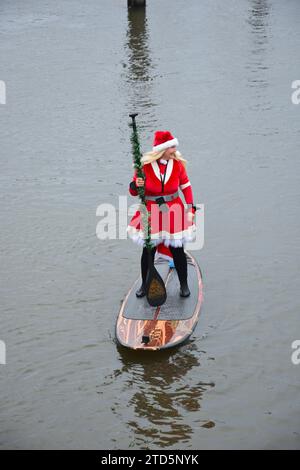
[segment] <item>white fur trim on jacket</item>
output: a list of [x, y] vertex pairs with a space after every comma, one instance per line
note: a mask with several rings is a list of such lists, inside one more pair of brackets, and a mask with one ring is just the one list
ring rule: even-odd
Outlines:
[[180, 189], [182, 190], [192, 185], [190, 184], [192, 183], [188, 182], [182, 185], [180, 185]]
[[[194, 224], [186, 230], [172, 234], [168, 232], [162, 231], [157, 234], [151, 237], [151, 242], [156, 246], [162, 243], [166, 246], [180, 247], [184, 246], [185, 243], [194, 241], [196, 236], [196, 225]], [[129, 236], [132, 240], [140, 245], [144, 245], [145, 241], [144, 233], [142, 230], [138, 230], [134, 227], [128, 225], [127, 230]]]
[[[174, 161], [172, 158], [170, 161], [169, 159], [169, 164], [166, 171], [165, 181], [164, 184], [166, 184], [169, 180], [173, 170]], [[159, 166], [156, 160], [155, 161], [151, 163], [153, 170], [157, 178], [161, 181], [160, 175], [160, 171]]]

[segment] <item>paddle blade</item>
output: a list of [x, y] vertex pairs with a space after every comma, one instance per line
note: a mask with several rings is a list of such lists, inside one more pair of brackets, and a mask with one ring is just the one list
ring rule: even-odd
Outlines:
[[167, 296], [165, 285], [163, 280], [157, 270], [152, 265], [148, 273], [146, 284], [146, 297], [149, 304], [154, 307], [160, 306], [166, 302]]

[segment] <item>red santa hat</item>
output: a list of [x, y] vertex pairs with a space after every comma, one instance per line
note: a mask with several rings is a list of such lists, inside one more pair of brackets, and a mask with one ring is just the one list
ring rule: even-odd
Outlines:
[[156, 131], [154, 136], [153, 147], [153, 151], [155, 152], [159, 152], [166, 149], [171, 147], [176, 146], [179, 144], [177, 138], [174, 138], [170, 132], [168, 131]]

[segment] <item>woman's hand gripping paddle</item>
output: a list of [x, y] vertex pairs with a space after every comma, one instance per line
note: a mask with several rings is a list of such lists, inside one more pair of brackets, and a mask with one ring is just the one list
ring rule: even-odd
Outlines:
[[[151, 253], [153, 246], [151, 239], [151, 225], [149, 219], [149, 214], [146, 206], [144, 185], [137, 188], [142, 205], [141, 213], [142, 217], [144, 230], [147, 230], [147, 235], [145, 241], [145, 245], [148, 252], [148, 271], [146, 281], [146, 297], [149, 304], [155, 307], [160, 306], [165, 303], [167, 296], [165, 285], [163, 280], [154, 265], [154, 258]], [[134, 166], [137, 172], [137, 176], [140, 178], [144, 178], [144, 174], [142, 168], [140, 146], [135, 118], [139, 114], [135, 113], [129, 115], [132, 120], [132, 126], [133, 130], [131, 138], [133, 154]]]

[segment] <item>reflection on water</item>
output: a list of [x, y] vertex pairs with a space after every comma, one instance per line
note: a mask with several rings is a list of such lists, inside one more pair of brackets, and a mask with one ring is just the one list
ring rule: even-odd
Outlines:
[[[123, 81], [128, 101], [128, 111], [141, 113], [139, 120], [141, 129], [146, 128], [151, 130], [155, 127], [156, 119], [154, 113], [154, 109], [155, 105], [152, 94], [152, 83], [155, 78], [155, 69], [151, 55], [149, 45], [149, 35], [147, 26], [146, 7], [128, 7], [128, 23], [125, 48], [127, 62], [124, 66]], [[146, 120], [147, 124], [143, 124]]]
[[253, 34], [256, 34], [255, 42], [257, 46], [261, 46], [262, 50], [266, 49], [264, 46], [267, 40], [268, 36], [268, 32], [267, 28], [268, 24], [268, 18], [270, 14], [270, 6], [268, 0], [250, 0], [249, 5], [249, 10], [248, 8], [249, 16], [248, 23], [251, 25]]
[[[120, 380], [121, 390], [121, 399], [127, 401], [123, 411], [127, 415], [122, 417], [122, 422], [126, 421], [132, 434], [132, 446], [140, 448], [144, 448], [149, 445], [161, 447], [166, 447], [178, 444], [187, 443], [190, 439], [193, 432], [191, 416], [197, 416], [197, 426], [208, 427], [213, 427], [214, 423], [199, 419], [203, 392], [215, 385], [201, 380], [201, 365], [199, 359], [200, 353], [194, 343], [190, 343], [176, 350], [164, 351], [157, 353], [139, 353], [119, 347], [120, 360], [123, 365], [114, 371], [104, 385], [110, 386], [112, 382], [117, 389]], [[120, 409], [116, 409], [116, 413], [120, 413]]]
[[268, 37], [270, 33], [268, 29], [268, 17], [270, 13], [270, 6], [268, 0], [250, 0], [248, 11], [249, 16], [248, 21], [250, 27], [251, 41], [251, 45], [246, 66], [247, 72], [247, 85], [253, 92], [253, 101], [251, 107], [254, 110], [263, 110], [271, 108], [271, 102], [266, 99], [266, 95], [264, 89], [270, 85], [266, 74], [269, 68], [267, 55]]
[[149, 36], [147, 28], [146, 8], [128, 8], [128, 25], [127, 38], [128, 56], [129, 68], [128, 81], [142, 81], [147, 82], [151, 80], [149, 74], [151, 65], [151, 59], [149, 53], [149, 48], [148, 44]]

